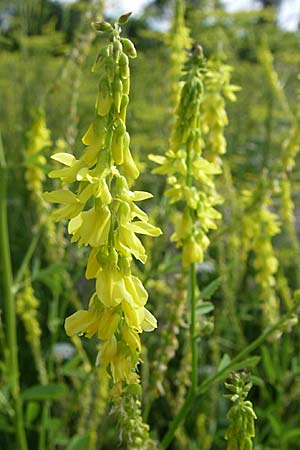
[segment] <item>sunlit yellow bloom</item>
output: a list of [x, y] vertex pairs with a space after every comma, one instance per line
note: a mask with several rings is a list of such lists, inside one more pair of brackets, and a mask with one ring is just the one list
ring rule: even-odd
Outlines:
[[111, 31], [111, 42], [101, 51], [95, 67], [100, 73], [99, 91], [96, 103], [95, 118], [82, 139], [85, 148], [78, 160], [68, 152], [57, 153], [51, 158], [65, 166], [51, 171], [49, 177], [60, 178], [62, 184], [72, 184], [62, 189], [43, 195], [46, 200], [64, 205], [54, 212], [55, 220], [69, 219], [68, 232], [72, 236], [71, 241], [90, 248], [86, 271], [86, 278], [95, 280], [95, 292], [91, 298], [87, 310], [77, 311], [65, 320], [65, 328], [69, 337], [78, 334], [90, 338], [95, 335], [102, 341], [96, 363], [102, 364], [114, 383], [118, 385], [113, 392], [121, 392], [123, 383], [138, 383], [137, 365], [140, 360], [141, 346], [139, 334], [145, 331], [151, 331], [157, 326], [155, 317], [144, 307], [149, 296], [142, 283], [137, 277], [132, 275], [132, 262], [135, 258], [145, 264], [147, 256], [142, 242], [136, 235], [157, 236], [161, 234], [160, 229], [149, 223], [147, 214], [135, 203], [153, 197], [149, 192], [133, 191], [129, 188], [139, 173], [131, 154], [129, 135], [126, 130], [126, 110], [129, 99], [129, 57], [135, 57], [134, 45], [119, 37], [120, 28], [117, 24]]

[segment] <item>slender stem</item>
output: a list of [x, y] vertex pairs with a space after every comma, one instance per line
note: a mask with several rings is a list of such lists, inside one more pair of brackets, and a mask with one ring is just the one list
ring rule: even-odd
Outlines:
[[168, 430], [159, 446], [159, 450], [166, 450], [172, 441], [174, 436], [177, 429], [181, 423], [185, 418], [193, 403], [195, 398], [195, 396], [192, 391], [191, 387], [186, 397], [185, 401], [180, 410], [171, 423]]
[[191, 407], [197, 394], [198, 382], [198, 351], [196, 323], [196, 271], [194, 263], [191, 263], [189, 269], [188, 299], [190, 306], [190, 340], [192, 359], [191, 386], [184, 402], [178, 413], [173, 420], [159, 447], [160, 450], [165, 450], [172, 441], [175, 433], [181, 422], [183, 422]]
[[22, 402], [20, 394], [18, 356], [16, 323], [15, 300], [12, 289], [13, 285], [9, 239], [7, 219], [7, 204], [6, 200], [7, 186], [7, 167], [0, 134], [0, 243], [1, 251], [0, 256], [3, 273], [3, 283], [5, 299], [6, 338], [9, 350], [8, 362], [9, 368], [9, 381], [14, 402], [15, 412], [15, 424], [16, 436], [19, 450], [27, 450], [27, 445], [23, 417]]
[[14, 281], [14, 285], [16, 290], [18, 289], [18, 286], [21, 282], [26, 272], [29, 263], [35, 250], [42, 233], [43, 229], [43, 224], [42, 224], [33, 238], [30, 244], [24, 257], [21, 265], [17, 273]]
[[195, 393], [197, 389], [198, 383], [198, 347], [196, 331], [196, 298], [195, 294], [196, 284], [196, 276], [195, 263], [191, 263], [189, 269], [189, 276], [188, 295], [189, 299], [191, 316], [190, 323], [190, 341], [192, 357], [192, 371], [191, 376], [192, 388], [192, 392]]

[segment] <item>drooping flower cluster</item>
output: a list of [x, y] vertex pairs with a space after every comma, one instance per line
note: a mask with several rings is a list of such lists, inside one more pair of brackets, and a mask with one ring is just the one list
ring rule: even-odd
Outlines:
[[220, 173], [220, 169], [215, 163], [207, 161], [202, 155], [204, 143], [201, 131], [202, 127], [202, 119], [201, 110], [203, 98], [203, 83], [205, 78], [206, 64], [200, 46], [194, 46], [188, 60], [184, 67], [184, 74], [182, 78], [184, 82], [179, 103], [176, 112], [176, 119], [170, 141], [170, 147], [165, 156], [150, 155], [150, 159], [161, 165], [153, 172], [168, 175], [168, 183], [169, 187], [165, 194], [169, 199], [170, 204], [179, 203], [183, 206], [175, 222], [175, 231], [171, 238], [178, 246], [183, 248], [183, 265], [187, 266], [191, 263], [202, 262], [204, 252], [209, 245], [208, 230], [216, 228], [216, 220], [220, 218], [220, 213], [214, 208], [221, 200], [215, 189], [214, 176]]
[[226, 432], [225, 437], [227, 441], [227, 450], [252, 450], [252, 439], [255, 435], [255, 431], [254, 420], [257, 418], [252, 405], [251, 401], [247, 400], [246, 399], [253, 384], [249, 380], [249, 375], [244, 372], [240, 373], [233, 373], [225, 384], [226, 388], [231, 391], [231, 394], [226, 394], [225, 397], [229, 398], [233, 404], [228, 412], [227, 416], [230, 421], [230, 424]]
[[64, 204], [53, 213], [57, 221], [65, 219], [69, 220], [68, 230], [72, 237], [71, 241], [91, 248], [86, 271], [86, 279], [96, 279], [96, 291], [90, 299], [88, 310], [81, 310], [66, 319], [65, 327], [68, 335], [83, 334], [90, 338], [95, 335], [103, 341], [98, 356], [98, 362], [106, 368], [118, 390], [125, 384], [138, 383], [138, 377], [135, 369], [140, 358], [141, 346], [139, 335], [143, 331], [152, 331], [156, 326], [156, 319], [145, 307], [148, 295], [139, 278], [132, 274], [132, 259], [145, 263], [147, 256], [144, 248], [137, 234], [157, 236], [162, 232], [149, 223], [147, 214], [135, 203], [153, 196], [147, 192], [130, 190], [129, 183], [140, 175], [130, 151], [130, 138], [126, 128], [126, 111], [129, 100], [129, 86], [130, 82], [129, 59], [136, 57], [136, 51], [131, 41], [120, 37], [120, 23], [124, 23], [126, 17], [122, 16], [113, 28], [108, 22], [95, 23], [96, 30], [109, 32], [109, 43], [100, 52], [93, 70], [99, 73], [99, 90], [96, 102], [96, 116], [82, 139], [86, 147], [78, 159], [70, 153], [58, 153], [51, 157], [66, 167], [51, 172], [49, 177], [61, 179], [63, 185], [71, 184], [73, 189], [67, 188], [44, 194], [48, 201]]

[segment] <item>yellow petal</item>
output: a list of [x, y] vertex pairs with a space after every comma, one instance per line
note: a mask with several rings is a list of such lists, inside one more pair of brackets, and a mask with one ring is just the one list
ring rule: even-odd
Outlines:
[[50, 158], [61, 163], [67, 166], [72, 166], [72, 164], [76, 161], [76, 157], [75, 159], [74, 155], [67, 153], [57, 153], [53, 155]]
[[49, 202], [56, 203], [65, 203], [65, 204], [78, 202], [78, 200], [75, 194], [70, 191], [66, 190], [55, 190], [57, 191], [49, 192], [45, 192], [43, 195], [44, 199]]
[[142, 323], [142, 327], [144, 331], [148, 331], [146, 332], [153, 331], [156, 327], [157, 329], [157, 321], [155, 317], [145, 308], [144, 309], [144, 319]]
[[96, 311], [89, 311], [81, 310], [76, 312], [70, 316], [66, 318], [65, 323], [65, 329], [68, 336], [72, 336], [76, 334], [80, 334], [85, 333], [90, 325], [97, 321], [98, 317]]
[[158, 236], [162, 234], [161, 230], [157, 227], [154, 226], [149, 223], [140, 221], [135, 221], [137, 222], [130, 222], [123, 226], [128, 230], [132, 231], [135, 233], [148, 235], [153, 236]]

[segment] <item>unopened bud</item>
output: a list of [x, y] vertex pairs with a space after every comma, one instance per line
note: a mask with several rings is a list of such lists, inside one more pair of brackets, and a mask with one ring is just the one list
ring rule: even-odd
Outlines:
[[121, 42], [122, 42], [125, 53], [131, 58], [136, 58], [137, 54], [136, 50], [133, 43], [128, 39], [126, 38], [121, 38]]
[[98, 22], [93, 22], [93, 26], [96, 31], [104, 32], [108, 31], [112, 31], [113, 28], [112, 27], [110, 23], [104, 21], [100, 21]]

